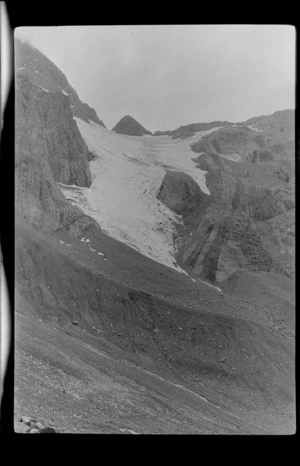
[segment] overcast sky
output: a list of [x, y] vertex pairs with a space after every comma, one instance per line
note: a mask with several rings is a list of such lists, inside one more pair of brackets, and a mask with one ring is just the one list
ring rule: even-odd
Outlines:
[[95, 109], [99, 117], [110, 130], [125, 114], [131, 115], [150, 131], [173, 129], [185, 124], [218, 120], [240, 121], [279, 110], [295, 107], [295, 27], [268, 25], [262, 26], [206, 25], [186, 26], [107, 26], [30, 27], [16, 29], [16, 37], [28, 40], [63, 71], [81, 99]]

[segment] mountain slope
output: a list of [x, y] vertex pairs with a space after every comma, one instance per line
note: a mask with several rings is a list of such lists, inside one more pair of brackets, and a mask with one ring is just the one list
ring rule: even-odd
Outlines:
[[252, 162], [256, 163], [273, 162], [280, 162], [282, 168], [292, 172], [294, 164], [295, 144], [295, 113], [293, 110], [277, 111], [271, 115], [260, 117], [256, 117], [230, 127], [222, 128], [212, 134], [205, 137], [192, 145], [192, 150], [197, 153], [205, 152], [218, 154], [235, 161]]
[[25, 75], [35, 84], [47, 91], [51, 92], [55, 91], [60, 92], [69, 98], [69, 105], [73, 116], [75, 116], [87, 122], [90, 120], [104, 127], [105, 127], [104, 123], [98, 117], [94, 109], [90, 107], [85, 103], [80, 100], [77, 93], [69, 83], [66, 77], [53, 62], [50, 61], [46, 56], [26, 42], [22, 42], [17, 39], [15, 41], [15, 69], [17, 74]]
[[194, 160], [201, 169], [207, 171], [206, 180], [210, 196], [202, 199], [194, 209], [183, 213], [183, 227], [179, 228], [176, 259], [180, 266], [207, 280], [221, 282], [237, 270], [262, 271], [271, 271], [293, 277], [295, 265], [295, 223], [294, 152], [294, 111], [287, 110], [250, 120], [246, 123], [255, 123], [257, 129], [244, 124], [218, 129], [191, 144], [192, 150], [201, 154]]
[[[35, 406], [42, 404], [44, 413], [50, 411], [58, 426], [66, 431], [87, 423], [87, 413], [91, 413], [94, 432], [102, 432], [102, 414], [96, 422], [93, 412], [96, 400], [93, 388], [96, 376], [102, 380], [109, 369], [118, 365], [112, 374], [132, 393], [137, 372], [141, 375], [138, 380], [143, 387], [148, 384], [139, 366], [163, 379], [166, 388], [172, 382], [198, 394], [204, 403], [198, 401], [194, 421], [185, 425], [184, 431], [191, 434], [193, 422], [203, 422], [202, 416], [208, 416], [206, 427], [198, 425], [198, 432], [228, 433], [232, 432], [259, 433], [261, 425], [266, 433], [293, 432], [293, 340], [291, 335], [282, 336], [280, 327], [272, 327], [272, 321], [267, 318], [264, 305], [249, 317], [250, 307], [246, 305], [245, 314], [241, 316], [240, 304], [228, 295], [222, 297], [217, 291], [154, 262], [93, 228], [88, 229], [76, 238], [61, 230], [49, 235], [34, 230], [22, 221], [17, 221], [16, 268], [16, 309], [22, 314], [39, 321], [39, 333], [34, 335], [34, 325], [28, 322], [25, 339], [23, 330], [16, 339], [18, 372], [16, 378], [18, 409], [25, 414], [41, 414]], [[126, 426], [136, 431], [154, 432], [158, 425], [137, 422], [143, 410], [147, 418], [151, 416], [152, 392], [146, 392], [144, 403], [140, 405], [137, 394], [133, 394], [124, 413], [117, 413], [114, 407], [120, 402], [121, 393], [119, 389], [109, 401], [101, 392], [101, 407], [105, 405], [107, 422], [115, 420], [115, 428]], [[105, 358], [111, 359], [108, 366], [98, 361], [98, 376], [89, 369], [95, 351], [100, 351]], [[177, 433], [176, 427], [169, 425], [167, 412], [161, 411], [165, 420], [161, 425], [163, 433]], [[84, 354], [80, 347], [82, 341], [85, 345], [85, 374], [81, 374], [79, 362]], [[241, 422], [238, 429], [230, 416], [224, 426], [224, 411], [231, 413]], [[56, 335], [57, 330], [75, 338], [73, 343]], [[119, 366], [124, 361], [135, 365], [130, 372]], [[183, 426], [181, 416], [175, 411], [171, 418]], [[38, 343], [40, 332], [44, 335], [42, 346]], [[22, 381], [31, 376], [33, 386]], [[20, 316], [18, 325], [24, 328], [24, 320]], [[184, 397], [183, 409], [187, 409], [188, 402]], [[56, 407], [52, 406], [53, 396], [56, 400]], [[76, 424], [74, 414], [81, 420]], [[137, 415], [130, 422], [132, 412]], [[155, 398], [154, 409], [159, 409]]]
[[132, 117], [128, 115], [126, 115], [116, 124], [112, 130], [116, 132], [116, 133], [134, 136], [141, 136], [145, 134], [149, 134], [150, 135], [152, 133], [147, 130], [138, 122]]
[[[32, 66], [30, 73], [16, 77], [16, 203], [15, 282], [16, 338], [15, 407], [20, 415], [52, 418], [57, 432], [134, 433], [292, 434], [295, 430], [294, 356], [293, 279], [282, 275], [283, 260], [275, 258], [283, 241], [280, 218], [293, 216], [293, 184], [275, 173], [278, 167], [250, 162], [241, 165], [216, 154], [201, 154], [197, 160], [190, 144], [218, 130], [212, 127], [187, 138], [151, 137], [145, 134], [137, 138], [107, 130], [85, 114], [75, 118], [63, 82], [48, 90]], [[278, 273], [261, 272], [267, 257], [279, 263]], [[248, 261], [231, 266], [237, 244]], [[257, 260], [259, 267], [239, 274], [239, 270]], [[221, 274], [222, 281], [219, 287], [201, 279], [214, 281]], [[60, 79], [55, 69], [55, 79], [49, 85]]]

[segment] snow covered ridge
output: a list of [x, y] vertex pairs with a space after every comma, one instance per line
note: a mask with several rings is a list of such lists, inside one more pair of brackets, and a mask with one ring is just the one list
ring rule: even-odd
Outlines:
[[192, 141], [215, 130], [203, 131], [188, 139], [182, 140], [173, 140], [166, 136], [159, 136], [152, 138], [145, 136], [138, 137], [122, 135], [108, 130], [93, 122], [89, 124], [78, 118], [74, 117], [82, 136], [91, 152], [95, 154], [95, 158], [89, 163], [92, 175], [92, 183], [90, 188], [83, 188], [75, 186], [59, 186], [67, 198], [76, 204], [82, 211], [96, 220], [103, 230], [113, 237], [134, 248], [152, 259], [184, 273], [177, 265], [174, 258], [175, 252], [173, 237], [175, 230], [175, 224], [181, 222], [181, 216], [175, 214], [156, 198], [157, 193], [167, 170], [177, 170], [189, 174], [199, 185], [204, 192], [210, 194], [205, 182], [205, 172], [197, 168], [192, 160], [196, 156], [189, 147]]

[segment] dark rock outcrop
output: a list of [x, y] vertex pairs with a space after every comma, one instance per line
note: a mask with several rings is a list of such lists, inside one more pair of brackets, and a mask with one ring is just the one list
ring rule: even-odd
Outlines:
[[198, 206], [201, 201], [201, 199], [207, 196], [200, 188], [198, 184], [194, 181], [192, 177], [184, 173], [175, 171], [167, 171], [164, 178], [158, 193], [157, 198], [167, 206], [171, 210], [180, 215], [188, 215]]
[[15, 65], [16, 73], [27, 76], [33, 83], [50, 92], [57, 91], [69, 98], [68, 102], [72, 115], [81, 119], [89, 123], [90, 120], [104, 127], [105, 127], [104, 123], [98, 117], [95, 110], [80, 100], [78, 94], [69, 83], [65, 75], [61, 72], [57, 66], [38, 50], [30, 45], [29, 43], [16, 40], [15, 43]]
[[151, 132], [147, 130], [138, 122], [132, 117], [128, 115], [126, 115], [116, 124], [112, 130], [113, 131], [120, 134], [136, 136], [141, 136], [145, 134], [151, 135]]

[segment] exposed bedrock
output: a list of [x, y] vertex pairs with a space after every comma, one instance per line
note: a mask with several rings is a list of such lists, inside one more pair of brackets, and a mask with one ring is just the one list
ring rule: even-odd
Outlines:
[[64, 95], [58, 92], [46, 92], [34, 84], [26, 76], [21, 76], [16, 81], [16, 142], [15, 146], [16, 212], [26, 219], [35, 226], [50, 231], [75, 222], [82, 217], [82, 213], [68, 202], [56, 184], [56, 180], [66, 184], [75, 184], [81, 186], [90, 186], [91, 176], [88, 162], [90, 155], [70, 111], [68, 100]]
[[203, 137], [191, 145], [193, 152], [201, 153], [203, 152], [208, 153], [220, 154], [226, 158], [234, 157], [234, 160], [242, 161], [246, 161], [250, 163], [262, 164], [275, 162], [279, 162], [281, 167], [284, 163], [290, 171], [294, 162], [295, 142], [295, 114], [293, 110], [277, 111], [271, 115], [254, 118], [233, 126], [226, 126]]
[[104, 123], [99, 118], [95, 110], [85, 103], [82, 102], [74, 88], [68, 82], [67, 78], [57, 66], [43, 54], [28, 43], [15, 40], [15, 67], [18, 73], [28, 77], [30, 81], [45, 90], [51, 92], [56, 91], [67, 96], [69, 100], [68, 103], [73, 116], [80, 118], [88, 123], [92, 121], [104, 127], [105, 127]]
[[44, 158], [48, 163], [56, 181], [67, 184], [75, 184], [79, 186], [91, 186], [91, 175], [88, 163], [90, 155], [86, 145], [83, 140], [70, 110], [68, 98], [59, 92], [46, 92], [34, 84], [26, 76], [20, 76], [17, 81], [16, 98], [17, 107], [16, 112], [16, 137], [18, 157], [26, 156], [30, 148], [31, 155]]
[[265, 173], [263, 167], [252, 166], [251, 176], [248, 176], [248, 165], [225, 160], [214, 153], [210, 155], [202, 155], [196, 160], [199, 168], [207, 171], [206, 182], [211, 194], [208, 196], [197, 189], [187, 175], [167, 173], [161, 186], [158, 197], [173, 211], [182, 215], [184, 226], [179, 233], [177, 260], [182, 267], [192, 271], [201, 277], [212, 282], [221, 282], [237, 270], [242, 269], [253, 271], [272, 271], [290, 276], [294, 276], [294, 239], [295, 203], [293, 186], [276, 176], [266, 168]]
[[201, 189], [191, 176], [181, 172], [168, 170], [165, 175], [157, 195], [157, 198], [167, 206], [171, 210], [177, 214], [186, 216], [196, 208], [207, 195], [203, 193]]

